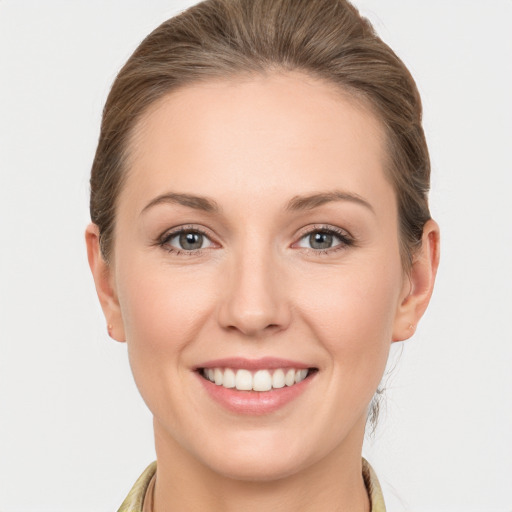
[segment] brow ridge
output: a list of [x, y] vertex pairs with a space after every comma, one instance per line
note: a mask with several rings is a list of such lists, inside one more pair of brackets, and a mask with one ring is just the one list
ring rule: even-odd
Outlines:
[[216, 213], [220, 211], [219, 205], [213, 200], [206, 197], [189, 194], [169, 192], [158, 196], [152, 200], [143, 208], [142, 213], [155, 206], [161, 204], [176, 204], [210, 213]]
[[[326, 192], [319, 192], [304, 196], [294, 196], [286, 205], [285, 210], [290, 212], [307, 211], [321, 206], [329, 202], [344, 201], [352, 202], [364, 206], [374, 213], [374, 210], [370, 203], [357, 194], [343, 191], [330, 191]], [[219, 213], [221, 209], [216, 201], [207, 197], [181, 193], [170, 192], [158, 196], [149, 202], [144, 208], [141, 213], [159, 204], [179, 204], [183, 206], [211, 213]]]
[[335, 190], [336, 191], [320, 192], [304, 196], [295, 196], [289, 201], [285, 209], [288, 211], [307, 211], [318, 207], [330, 202], [341, 201], [347, 201], [362, 205], [374, 213], [374, 210], [371, 204], [359, 195], [351, 192]]

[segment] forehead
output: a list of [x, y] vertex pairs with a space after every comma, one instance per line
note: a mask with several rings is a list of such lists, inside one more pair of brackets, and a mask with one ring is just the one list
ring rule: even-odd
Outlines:
[[244, 193], [250, 193], [254, 201], [261, 192], [266, 198], [308, 193], [313, 190], [344, 189], [363, 195], [382, 196], [382, 187], [391, 189], [384, 172], [386, 155], [384, 130], [380, 122], [367, 105], [336, 86], [297, 72], [239, 77], [190, 85], [173, 92], [151, 105], [135, 127], [129, 146], [127, 193], [140, 210], [144, 203], [168, 188], [182, 192], [195, 192], [232, 200], [238, 196], [243, 200]]

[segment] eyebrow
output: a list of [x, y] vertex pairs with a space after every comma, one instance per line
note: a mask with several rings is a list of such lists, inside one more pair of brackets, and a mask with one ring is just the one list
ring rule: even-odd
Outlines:
[[[295, 196], [290, 200], [284, 210], [294, 212], [311, 210], [330, 202], [343, 201], [351, 202], [362, 205], [374, 213], [376, 213], [370, 203], [357, 194], [341, 191], [331, 191], [327, 192], [320, 192], [305, 196]], [[180, 193], [172, 193], [172, 192], [157, 196], [146, 205], [141, 212], [141, 214], [153, 207], [160, 204], [177, 204], [194, 209], [210, 213], [219, 213], [221, 209], [215, 200], [206, 197]]]
[[304, 196], [296, 196], [291, 199], [286, 207], [286, 211], [307, 211], [318, 207], [330, 202], [341, 201], [347, 201], [362, 205], [375, 214], [375, 210], [370, 203], [357, 194], [343, 191], [331, 191], [327, 192], [322, 192]]
[[210, 213], [216, 213], [220, 212], [220, 208], [214, 200], [201, 196], [197, 196], [189, 194], [175, 193], [167, 193], [156, 197], [145, 206], [141, 212], [141, 214], [153, 207], [160, 204], [177, 204], [194, 209], [204, 211]]

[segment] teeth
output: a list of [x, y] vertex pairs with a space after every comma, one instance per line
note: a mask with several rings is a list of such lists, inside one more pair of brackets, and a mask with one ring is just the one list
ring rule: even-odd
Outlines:
[[274, 371], [274, 373], [272, 377], [272, 387], [275, 388], [281, 388], [285, 386], [285, 375], [283, 370], [279, 369]]
[[258, 370], [254, 375], [252, 388], [256, 391], [269, 391], [272, 387], [272, 377], [269, 372], [270, 371], [264, 370]]
[[226, 388], [234, 388], [236, 384], [236, 376], [233, 370], [227, 368], [224, 372], [222, 385]]
[[291, 369], [289, 370], [288, 370], [285, 376], [285, 382], [286, 386], [292, 386], [295, 382], [295, 374], [296, 374], [295, 370]]
[[217, 385], [227, 388], [235, 388], [240, 391], [248, 391], [252, 390], [261, 392], [291, 386], [304, 380], [307, 376], [309, 371], [306, 369], [287, 369], [277, 369], [272, 372], [271, 370], [258, 370], [254, 374], [250, 371], [245, 369], [234, 370], [229, 368], [210, 368], [202, 370], [203, 376]]
[[236, 390], [252, 390], [253, 382], [252, 375], [250, 371], [241, 369], [236, 372], [235, 384]]
[[302, 382], [300, 381], [304, 380], [307, 375], [308, 371], [303, 369], [301, 369], [295, 373], [295, 383]]

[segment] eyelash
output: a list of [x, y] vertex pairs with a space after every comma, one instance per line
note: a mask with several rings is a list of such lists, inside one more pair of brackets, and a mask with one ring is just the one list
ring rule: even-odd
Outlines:
[[329, 255], [338, 251], [346, 249], [355, 245], [355, 240], [350, 234], [343, 230], [332, 226], [314, 225], [312, 229], [310, 229], [302, 234], [301, 235], [298, 241], [300, 241], [314, 233], [322, 233], [332, 235], [340, 240], [341, 243], [333, 247], [326, 249], [322, 249], [302, 248], [307, 251], [316, 255]]
[[177, 255], [198, 256], [203, 253], [203, 249], [189, 250], [185, 250], [176, 248], [169, 245], [169, 241], [178, 236], [184, 233], [200, 234], [209, 240], [210, 240], [210, 236], [206, 232], [199, 228], [190, 226], [185, 226], [178, 229], [168, 232], [164, 233], [159, 239], [158, 244], [163, 249], [168, 252]]
[[[332, 235], [339, 239], [341, 243], [333, 247], [326, 249], [320, 249], [304, 248], [307, 252], [311, 252], [317, 255], [328, 255], [355, 245], [355, 241], [347, 232], [335, 227], [319, 226], [315, 225], [313, 228], [303, 233], [295, 244], [314, 233], [322, 233]], [[209, 236], [206, 232], [199, 228], [190, 226], [190, 227], [185, 226], [170, 232], [166, 232], [160, 237], [157, 243], [163, 249], [168, 252], [177, 255], [198, 256], [202, 255], [204, 249], [186, 250], [178, 249], [169, 245], [169, 241], [178, 236], [184, 233], [200, 234], [211, 241]]]

